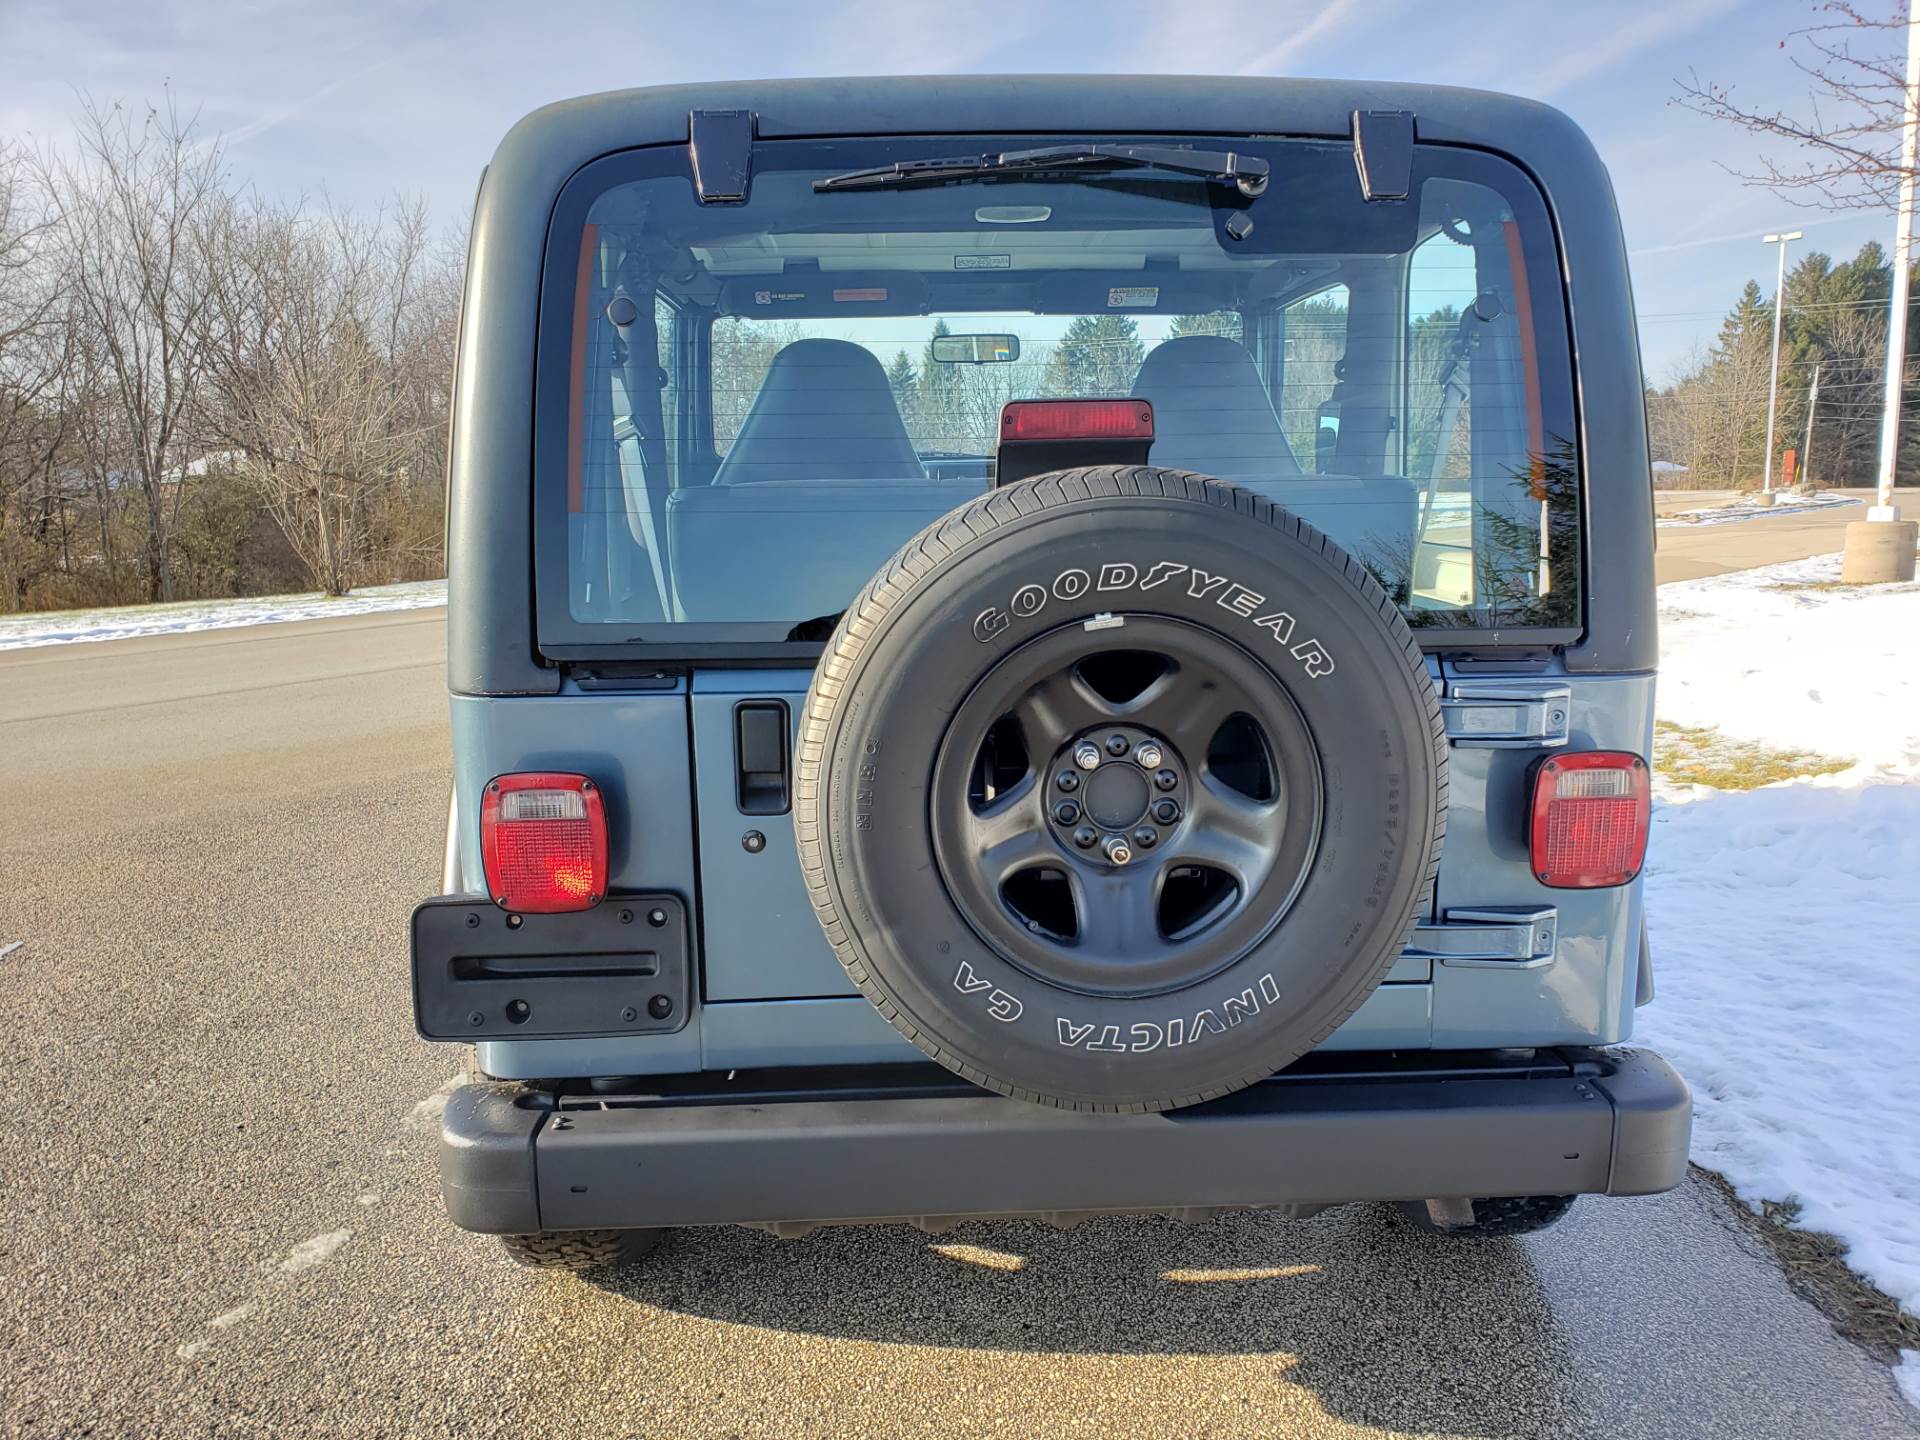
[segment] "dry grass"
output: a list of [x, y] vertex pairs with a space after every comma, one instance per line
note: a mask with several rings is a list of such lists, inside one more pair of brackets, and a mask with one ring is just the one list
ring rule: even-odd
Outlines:
[[1898, 1303], [1862, 1278], [1846, 1264], [1847, 1245], [1831, 1234], [1797, 1228], [1800, 1207], [1794, 1202], [1763, 1202], [1757, 1215], [1720, 1175], [1702, 1169], [1698, 1172], [1728, 1198], [1734, 1210], [1746, 1220], [1754, 1234], [1772, 1251], [1794, 1289], [1821, 1310], [1839, 1334], [1890, 1364], [1899, 1361], [1901, 1350], [1920, 1348], [1920, 1319], [1903, 1311]]
[[1731, 738], [1711, 728], [1683, 726], [1666, 721], [1655, 722], [1654, 769], [1674, 783], [1706, 785], [1725, 790], [1749, 790], [1778, 781], [1847, 770], [1853, 761], [1811, 752], [1776, 748]]
[[1920, 582], [1906, 582], [1892, 581], [1871, 583], [1849, 582], [1838, 580], [1818, 580], [1772, 583], [1764, 587], [1770, 590], [1789, 594], [1808, 591], [1819, 592], [1861, 592], [1870, 591], [1877, 594], [1895, 593], [1904, 594], [1920, 588]]

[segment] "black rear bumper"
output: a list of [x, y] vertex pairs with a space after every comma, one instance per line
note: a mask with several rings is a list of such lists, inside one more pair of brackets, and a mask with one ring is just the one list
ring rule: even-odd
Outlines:
[[441, 1153], [443, 1188], [451, 1218], [466, 1230], [499, 1233], [736, 1223], [795, 1224], [944, 1217], [1320, 1205], [1350, 1201], [1588, 1193], [1647, 1194], [1673, 1188], [1685, 1173], [1691, 1120], [1688, 1088], [1667, 1062], [1647, 1050], [1550, 1050], [1527, 1056], [1314, 1057], [1279, 1077], [1217, 1101], [1157, 1116], [1084, 1115], [1010, 1100], [910, 1066], [827, 1087], [817, 1077], [694, 1077], [616, 1094], [551, 1092], [507, 1083], [462, 1087], [446, 1106]]

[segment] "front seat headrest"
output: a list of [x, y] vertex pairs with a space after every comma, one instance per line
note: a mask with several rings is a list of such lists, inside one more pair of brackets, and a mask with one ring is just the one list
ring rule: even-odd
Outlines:
[[713, 479], [718, 484], [824, 480], [919, 479], [925, 475], [880, 361], [863, 346], [839, 339], [811, 338], [790, 343], [776, 354], [750, 410]]
[[1263, 480], [1303, 473], [1285, 438], [1266, 384], [1245, 346], [1224, 336], [1183, 336], [1165, 340], [1147, 354], [1137, 373], [1131, 394], [1152, 403], [1156, 437], [1150, 454], [1154, 465], [1190, 470], [1229, 480]]

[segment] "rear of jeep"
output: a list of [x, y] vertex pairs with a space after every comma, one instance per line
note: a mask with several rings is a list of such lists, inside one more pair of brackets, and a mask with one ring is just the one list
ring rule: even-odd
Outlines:
[[451, 1218], [542, 1264], [609, 1263], [668, 1228], [742, 1222], [797, 1234], [824, 1223], [1280, 1208], [1394, 1200], [1432, 1228], [1482, 1234], [1536, 1228], [1583, 1194], [1652, 1194], [1685, 1173], [1689, 1097], [1664, 1061], [1622, 1045], [1653, 988], [1641, 906], [1655, 653], [1650, 482], [1635, 332], [1619, 226], [1604, 168], [1568, 120], [1532, 103], [1464, 91], [1306, 82], [1004, 78], [803, 82], [630, 91], [549, 107], [515, 127], [481, 183], [463, 311], [450, 490], [450, 680], [455, 768], [444, 886], [413, 917], [415, 1019], [425, 1038], [476, 1045], [479, 1076], [447, 1105], [441, 1171]]

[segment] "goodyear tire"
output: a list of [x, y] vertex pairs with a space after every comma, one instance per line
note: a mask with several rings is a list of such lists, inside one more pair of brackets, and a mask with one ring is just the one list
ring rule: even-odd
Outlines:
[[1052, 474], [990, 493], [936, 522], [897, 553], [844, 613], [813, 680], [801, 726], [795, 810], [802, 866], [821, 925], [852, 979], [895, 1028], [935, 1060], [982, 1086], [1038, 1103], [1089, 1111], [1151, 1112], [1201, 1102], [1256, 1082], [1311, 1050], [1362, 1005], [1401, 950], [1437, 867], [1445, 822], [1446, 748], [1438, 702], [1419, 650], [1394, 604], [1362, 565], [1310, 527], [1254, 493], [1204, 477], [1151, 468], [1105, 467]]

